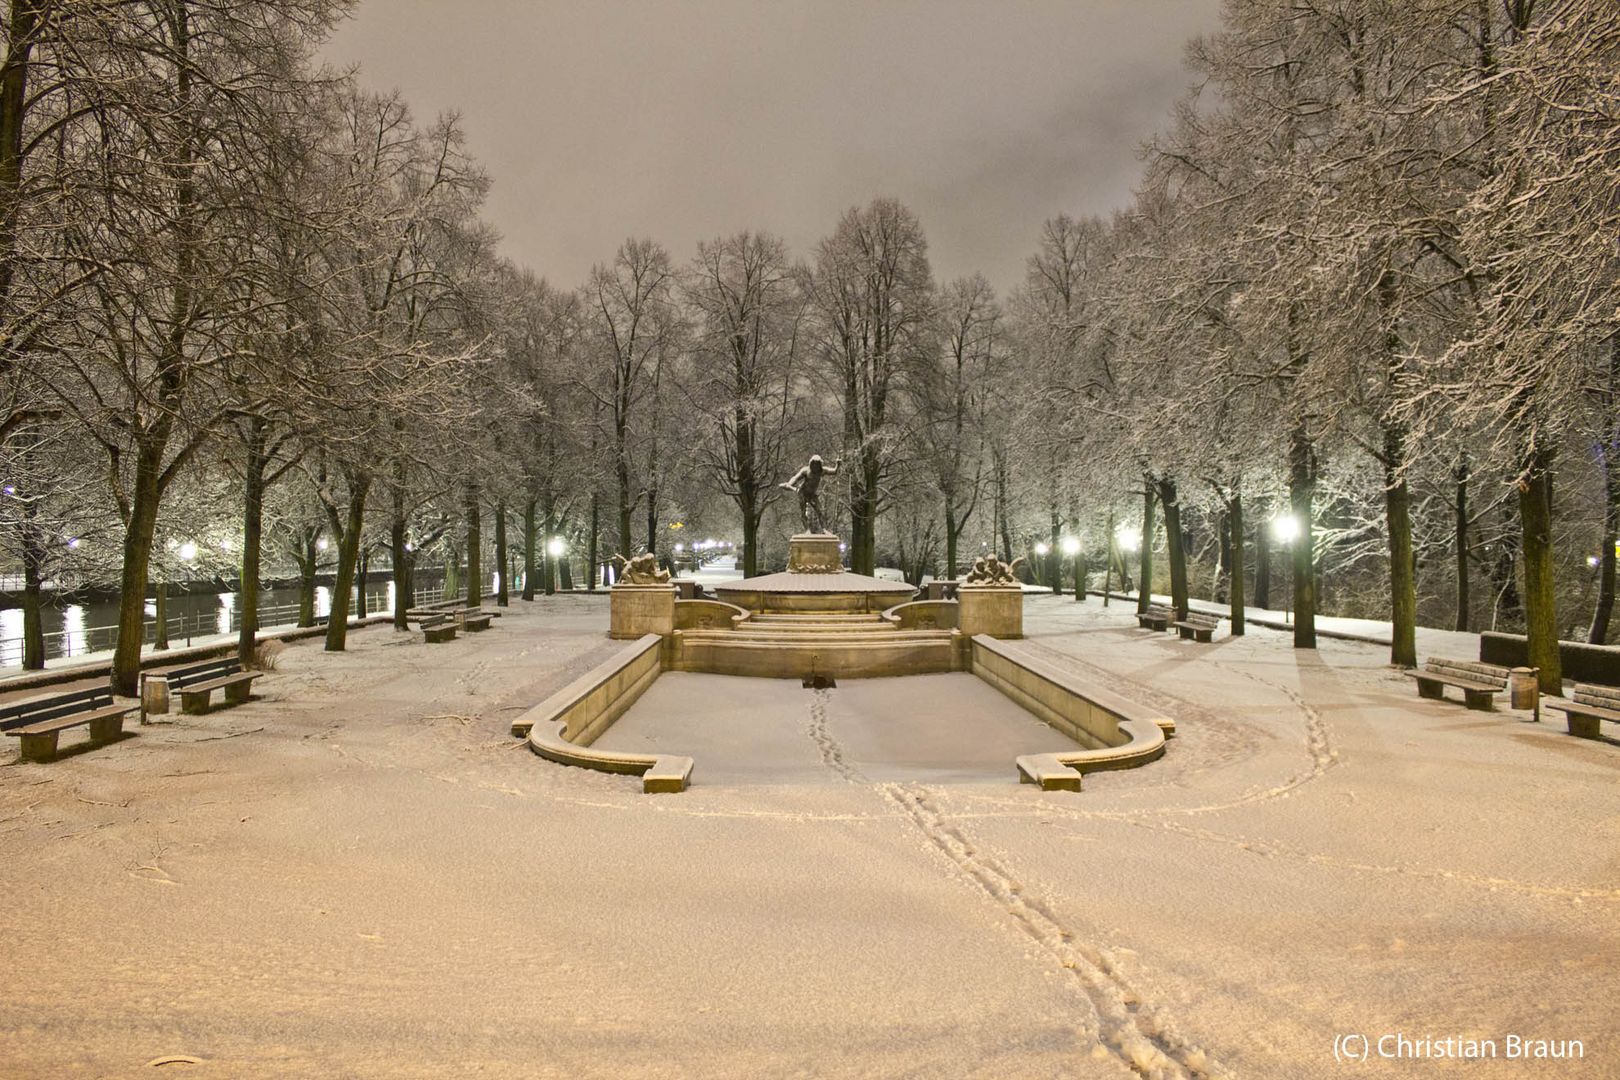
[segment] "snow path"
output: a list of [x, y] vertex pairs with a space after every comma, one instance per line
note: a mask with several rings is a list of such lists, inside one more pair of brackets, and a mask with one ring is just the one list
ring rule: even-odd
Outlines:
[[1096, 1022], [1086, 1027], [1086, 1038], [1096, 1038], [1126, 1066], [1151, 1080], [1170, 1080], [1190, 1076], [1222, 1077], [1228, 1075], [1203, 1050], [1188, 1043], [1171, 1024], [1162, 1008], [1148, 1001], [1122, 975], [1110, 954], [1078, 939], [1048, 902], [1033, 895], [1004, 865], [984, 851], [934, 802], [934, 794], [921, 785], [882, 784], [883, 794], [906, 815], [913, 825], [973, 883], [1043, 949], [1050, 959], [1074, 977], [1089, 1002]]
[[[1056, 736], [969, 675], [851, 681], [817, 694], [790, 682], [665, 674], [608, 736], [697, 755], [694, 787], [679, 796], [643, 796], [633, 779], [547, 765], [507, 734], [513, 710], [540, 700], [609, 649], [603, 600], [560, 596], [514, 606], [489, 632], [431, 648], [384, 628], [357, 633], [347, 655], [293, 646], [248, 706], [137, 728], [122, 742], [45, 765], [0, 764], [0, 890], [8, 897], [7, 1011], [0, 1019], [0, 1072], [8, 1076], [135, 1075], [160, 1056], [191, 1055], [208, 1075], [612, 1077], [904, 1076], [1104, 1078], [1213, 1075], [1280, 1080], [1338, 1075], [1331, 1042], [1342, 1031], [1585, 1038], [1587, 1059], [1558, 1065], [1560, 1077], [1620, 1076], [1611, 1012], [1620, 960], [1620, 744], [1570, 739], [1559, 725], [1420, 699], [1375, 646], [1339, 641], [1299, 654], [1274, 630], [1203, 646], [1137, 630], [1128, 609], [1039, 597], [1026, 599], [1027, 644], [1074, 671], [1175, 715], [1181, 729], [1163, 759], [1139, 770], [1091, 774], [1080, 794], [1017, 785], [1010, 759]], [[1525, 1062], [1376, 1063], [1352, 1071], [1371, 1077], [1523, 1078]]]

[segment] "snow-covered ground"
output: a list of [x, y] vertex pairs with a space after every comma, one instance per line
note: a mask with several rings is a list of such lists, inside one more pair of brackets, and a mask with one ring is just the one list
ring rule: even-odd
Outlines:
[[[354, 633], [349, 654], [293, 645], [249, 706], [142, 728], [126, 741], [49, 764], [0, 767], [0, 888], [8, 899], [0, 1075], [135, 1075], [170, 1054], [200, 1059], [160, 1070], [214, 1076], [863, 1076], [1616, 1077], [1620, 1066], [1613, 1016], [1620, 952], [1620, 741], [1575, 741], [1553, 723], [1419, 699], [1377, 646], [1334, 640], [1303, 654], [1266, 628], [1204, 646], [1136, 629], [1128, 606], [1045, 596], [1026, 600], [1028, 649], [1175, 715], [1180, 729], [1165, 758], [1140, 770], [1088, 775], [1083, 793], [1042, 793], [1014, 782], [1011, 753], [1044, 748], [1051, 734], [954, 676], [804, 690], [796, 683], [665, 676], [609, 737], [695, 753], [694, 787], [679, 796], [641, 796], [636, 780], [547, 765], [506, 733], [511, 718], [608, 654], [605, 603], [561, 595], [514, 607], [490, 632], [432, 648], [383, 626]], [[1583, 1039], [1578, 1062], [1334, 1061], [1339, 1035], [1428, 1037]]]

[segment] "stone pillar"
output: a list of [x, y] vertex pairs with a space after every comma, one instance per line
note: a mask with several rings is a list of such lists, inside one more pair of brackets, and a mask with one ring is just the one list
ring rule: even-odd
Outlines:
[[674, 607], [677, 589], [671, 584], [642, 585], [618, 584], [610, 589], [611, 637], [615, 639], [636, 639], [650, 633], [668, 637], [674, 630]]
[[1001, 639], [1022, 639], [1023, 590], [1017, 586], [981, 585], [961, 584], [957, 590], [959, 629], [965, 639], [981, 634]]

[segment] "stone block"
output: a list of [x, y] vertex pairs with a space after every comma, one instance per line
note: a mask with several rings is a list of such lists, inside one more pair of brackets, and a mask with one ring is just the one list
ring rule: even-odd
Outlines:
[[790, 540], [788, 571], [792, 573], [839, 573], [843, 570], [839, 539], [834, 534], [795, 534]]
[[1022, 639], [1023, 592], [1019, 587], [972, 585], [963, 584], [957, 590], [959, 630], [967, 639], [979, 634], [1001, 639]]
[[617, 639], [636, 639], [648, 634], [669, 635], [673, 633], [676, 591], [674, 585], [636, 585], [622, 584], [613, 586], [610, 592], [610, 637]]

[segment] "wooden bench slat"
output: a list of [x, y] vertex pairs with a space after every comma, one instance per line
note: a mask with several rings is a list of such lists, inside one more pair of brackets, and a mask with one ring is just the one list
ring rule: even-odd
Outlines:
[[135, 707], [115, 705], [95, 711], [79, 713], [10, 729], [3, 733], [9, 736], [19, 736], [42, 734], [65, 730], [115, 716], [127, 715], [136, 711]]
[[1469, 690], [1497, 692], [1504, 689], [1504, 687], [1432, 671], [1409, 671], [1404, 673], [1406, 677], [1425, 682], [1434, 682]]
[[1544, 698], [1542, 704], [1547, 708], [1568, 713], [1578, 713], [1586, 715], [1592, 715], [1616, 722], [1620, 722], [1620, 710], [1610, 708], [1586, 702], [1574, 701], [1565, 701]]
[[207, 692], [244, 682], [250, 682], [260, 677], [262, 673], [254, 672], [240, 672], [235, 674], [220, 677], [207, 682], [196, 683], [178, 688], [181, 694]]

